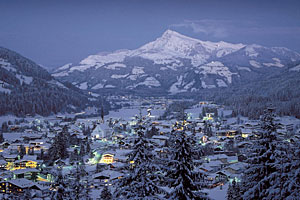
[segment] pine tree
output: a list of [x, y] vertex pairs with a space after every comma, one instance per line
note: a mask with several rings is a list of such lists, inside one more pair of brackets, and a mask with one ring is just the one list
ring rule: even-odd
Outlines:
[[49, 149], [48, 153], [49, 157], [51, 160], [51, 162], [53, 162], [58, 159], [64, 159], [68, 157], [67, 146], [67, 140], [65, 134], [62, 132], [59, 133], [59, 134], [55, 136], [54, 140], [50, 148]]
[[107, 186], [104, 186], [103, 190], [102, 191], [100, 196], [101, 200], [112, 200], [112, 195]]
[[227, 191], [227, 200], [242, 200], [241, 194], [240, 193], [239, 184], [237, 184], [235, 180], [233, 180], [231, 185], [230, 183]]
[[23, 157], [26, 153], [26, 150], [23, 144], [22, 146], [21, 144], [20, 149], [20, 154], [19, 154], [22, 159]]
[[7, 122], [3, 122], [2, 125], [1, 129], [2, 129], [3, 132], [7, 132], [8, 130], [8, 126]]
[[85, 181], [87, 182], [86, 178], [87, 174], [86, 170], [85, 172], [85, 168], [84, 164], [80, 164], [79, 162], [76, 162], [75, 166], [71, 172], [69, 182], [68, 184], [70, 188], [70, 191], [72, 195], [72, 199], [78, 200], [83, 199], [89, 196], [87, 190], [88, 188], [85, 182]]
[[1, 131], [0, 133], [0, 143], [3, 143], [4, 141], [3, 133]]
[[275, 115], [272, 108], [267, 109], [261, 119], [261, 131], [258, 139], [254, 143], [253, 148], [250, 150], [247, 162], [249, 163], [243, 175], [243, 187], [241, 188], [244, 193], [243, 198], [248, 200], [249, 199], [262, 199], [268, 196], [268, 190], [271, 186], [270, 175], [276, 171], [275, 163], [276, 161], [275, 156], [276, 146], [278, 143], [276, 133], [277, 126], [274, 121]]
[[172, 154], [170, 160], [167, 165], [167, 176], [167, 181], [172, 190], [171, 194], [167, 194], [166, 198], [171, 199], [185, 200], [196, 199], [208, 199], [207, 195], [200, 190], [204, 185], [204, 174], [199, 172], [195, 173], [193, 160], [194, 156], [198, 154], [194, 147], [196, 143], [193, 137], [186, 134], [185, 131], [179, 131], [172, 133], [172, 139], [171, 137], [172, 145], [170, 151]]
[[63, 200], [68, 199], [69, 195], [69, 193], [66, 182], [65, 183], [64, 177], [62, 173], [62, 168], [60, 167], [56, 167], [58, 168], [55, 168], [54, 172], [52, 172], [55, 178], [54, 182], [53, 182], [51, 187], [54, 189], [51, 195], [51, 199], [59, 200]]
[[152, 153], [148, 139], [144, 136], [143, 127], [139, 126], [137, 134], [138, 134], [138, 138], [134, 141], [133, 152], [129, 156], [129, 160], [131, 164], [127, 165], [128, 170], [128, 174], [117, 182], [117, 188], [120, 188], [116, 192], [115, 197], [122, 199], [157, 199], [156, 195], [160, 192], [163, 192], [156, 183], [158, 180], [158, 176], [154, 173], [158, 171], [158, 167], [155, 163], [154, 156]]

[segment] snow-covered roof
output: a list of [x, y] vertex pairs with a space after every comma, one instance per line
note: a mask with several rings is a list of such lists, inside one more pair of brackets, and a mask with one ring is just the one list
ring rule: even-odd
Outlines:
[[8, 181], [8, 182], [17, 186], [21, 188], [29, 188], [35, 185], [34, 182], [31, 181], [24, 178], [19, 178], [21, 179], [13, 179]]
[[102, 177], [106, 177], [110, 179], [114, 179], [124, 175], [125, 174], [116, 171], [110, 170], [104, 170], [104, 171], [97, 173], [93, 175], [93, 178]]

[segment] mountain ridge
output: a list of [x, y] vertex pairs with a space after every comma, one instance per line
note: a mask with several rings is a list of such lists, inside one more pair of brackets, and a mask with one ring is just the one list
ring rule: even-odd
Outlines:
[[100, 90], [118, 91], [119, 89], [131, 91], [139, 89], [153, 90], [154, 88], [158, 89], [162, 93], [174, 94], [182, 92], [196, 92], [202, 89], [207, 88], [227, 87], [233, 84], [246, 80], [254, 80], [265, 75], [265, 73], [273, 73], [272, 71], [284, 70], [289, 66], [297, 63], [300, 59], [300, 54], [283, 47], [266, 47], [255, 44], [248, 45], [242, 44], [233, 44], [221, 41], [217, 42], [203, 41], [183, 35], [171, 30], [167, 30], [157, 39], [133, 50], [118, 50], [111, 53], [102, 53], [88, 56], [77, 64], [69, 64], [61, 67], [54, 71], [53, 75], [60, 80], [71, 82], [78, 87], [82, 89], [101, 91]]

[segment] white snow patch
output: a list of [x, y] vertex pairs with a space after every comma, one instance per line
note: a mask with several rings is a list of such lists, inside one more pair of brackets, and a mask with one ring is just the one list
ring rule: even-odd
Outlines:
[[188, 90], [189, 89], [194, 85], [195, 81], [194, 79], [193, 81], [192, 81], [186, 85], [184, 87], [185, 90]]
[[21, 85], [24, 81], [24, 83], [29, 84], [34, 80], [32, 79], [34, 78], [23, 75], [21, 75], [17, 74], [16, 76], [20, 81]]
[[70, 75], [69, 74], [69, 72], [67, 71], [64, 71], [60, 72], [52, 74], [52, 76], [57, 77], [61, 77]]
[[52, 80], [48, 82], [52, 84], [53, 84], [65, 89], [69, 89], [67, 87], [58, 81], [56, 80]]
[[11, 71], [16, 72], [16, 69], [13, 67], [11, 67], [11, 64], [5, 60], [0, 58], [0, 67], [1, 67], [7, 70], [7, 71]]
[[174, 94], [182, 92], [186, 92], [188, 90], [184, 89], [183, 89], [178, 88], [182, 85], [183, 81], [183, 77], [181, 74], [178, 78], [177, 76], [177, 81], [171, 85], [170, 89], [169, 87], [169, 92], [172, 94]]
[[73, 63], [70, 63], [66, 64], [56, 70], [56, 71], [65, 70], [69, 69], [72, 64]]
[[122, 78], [126, 78], [129, 74], [121, 75], [113, 74], [115, 75], [111, 75], [111, 78], [118, 79]]
[[79, 66], [75, 66], [70, 68], [70, 72], [72, 72], [76, 70], [81, 71], [79, 72], [83, 72], [88, 69], [94, 66], [86, 65], [81, 65]]
[[116, 88], [116, 86], [112, 85], [105, 85], [105, 88]]
[[258, 55], [258, 54], [255, 49], [257, 48], [261, 48], [262, 46], [254, 44], [253, 45], [249, 45], [245, 48], [246, 54], [247, 56], [252, 57], [257, 57]]
[[216, 88], [216, 86], [214, 85], [208, 85], [204, 82], [206, 81], [201, 81], [201, 84], [203, 88], [209, 88], [207, 89]]
[[80, 84], [79, 87], [80, 89], [85, 90], [88, 88], [88, 83], [86, 82], [84, 82]]
[[100, 89], [104, 87], [105, 86], [101, 83], [99, 83], [97, 84], [90, 89]]
[[161, 72], [162, 71], [167, 70], [169, 69], [166, 67], [160, 67]]
[[86, 66], [93, 67], [91, 66], [96, 66], [96, 69], [106, 64], [116, 62], [122, 62], [126, 56], [130, 54], [131, 51], [129, 50], [122, 50], [111, 53], [101, 53], [97, 55], [93, 55], [89, 56], [85, 59], [80, 62], [81, 65]]
[[[125, 68], [127, 66], [125, 64], [119, 63], [113, 63], [115, 64], [110, 64], [106, 66], [104, 66], [104, 68], [112, 70], [117, 70], [121, 68]], [[98, 68], [97, 66], [96, 69]]]
[[140, 85], [145, 85], [149, 87], [157, 87], [161, 86], [160, 82], [156, 79], [153, 77], [147, 77], [143, 82], [139, 83], [134, 87], [136, 87]]
[[280, 59], [276, 58], [271, 58], [276, 62], [274, 63], [263, 63], [263, 65], [270, 67], [272, 66], [277, 67], [284, 67], [283, 63], [282, 65]]
[[237, 67], [238, 70], [245, 70], [251, 72], [251, 69], [247, 67]]
[[221, 79], [216, 79], [218, 87], [227, 87], [227, 84]]
[[2, 87], [1, 85], [0, 87], [0, 92], [9, 93], [10, 95], [11, 91], [12, 90]]
[[143, 69], [145, 68], [143, 67], [139, 67], [135, 66], [132, 70], [132, 74], [136, 75], [145, 73]]
[[[232, 81], [232, 75], [238, 74], [236, 73], [232, 73], [229, 69], [229, 68], [223, 65], [224, 64], [218, 61], [213, 61], [211, 62], [206, 64], [199, 67], [199, 69], [202, 69], [202, 71], [200, 71], [200, 73], [205, 75], [210, 74], [216, 74], [225, 77], [230, 84]], [[206, 85], [205, 85], [206, 87], [208, 86]], [[203, 88], [203, 83], [202, 86]]]
[[291, 71], [295, 71], [299, 72], [300, 70], [300, 64], [288, 70]]
[[254, 60], [250, 60], [249, 62], [251, 66], [258, 68], [261, 68], [260, 62], [259, 64], [258, 62]]

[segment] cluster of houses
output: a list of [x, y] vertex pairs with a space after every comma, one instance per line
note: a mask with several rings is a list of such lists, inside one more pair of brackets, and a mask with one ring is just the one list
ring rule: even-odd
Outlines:
[[[223, 108], [210, 102], [201, 102], [190, 109], [186, 110], [188, 117], [182, 122], [175, 119], [161, 119], [159, 115], [153, 114], [156, 109], [164, 109], [168, 101], [161, 99], [155, 101], [155, 106], [148, 106], [151, 102], [146, 103], [144, 114], [134, 107], [136, 116], [125, 116], [121, 109], [119, 117], [106, 117], [104, 121], [97, 118], [79, 119], [67, 121], [62, 116], [45, 119], [34, 119], [16, 124], [11, 122], [8, 132], [3, 133], [4, 140], [0, 145], [0, 194], [22, 194], [27, 190], [34, 191], [37, 197], [49, 197], [51, 182], [56, 178], [49, 172], [52, 168], [46, 165], [43, 155], [47, 154], [55, 136], [66, 126], [72, 137], [89, 140], [91, 149], [82, 159], [85, 163], [93, 189], [100, 191], [103, 185], [113, 186], [114, 180], [122, 178], [126, 172], [122, 167], [129, 162], [128, 155], [132, 150], [133, 140], [136, 136], [135, 131], [137, 121], [142, 115], [144, 125], [149, 128], [146, 135], [154, 144], [153, 153], [159, 158], [165, 158], [169, 157], [168, 146], [169, 138], [178, 123], [183, 123], [188, 134], [193, 134], [199, 143], [204, 149], [205, 155], [195, 161], [195, 170], [205, 174], [208, 188], [213, 188], [234, 180], [239, 181], [243, 171], [247, 165], [245, 162], [247, 149], [251, 147], [260, 129], [259, 121], [249, 120], [245, 118], [239, 119], [228, 116], [217, 117], [212, 113], [208, 113], [200, 118], [199, 114], [204, 106], [211, 106], [216, 108], [219, 112], [223, 112]], [[290, 139], [300, 140], [300, 120], [290, 117], [277, 118], [277, 122], [281, 127], [278, 132], [284, 140], [288, 134]], [[69, 158], [61, 162], [66, 172], [72, 164]], [[85, 136], [83, 127], [90, 127], [91, 131], [90, 136]], [[68, 147], [68, 153], [72, 154], [77, 147]]]

